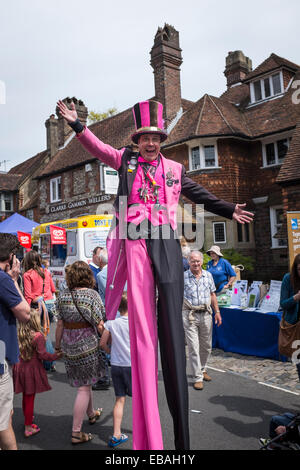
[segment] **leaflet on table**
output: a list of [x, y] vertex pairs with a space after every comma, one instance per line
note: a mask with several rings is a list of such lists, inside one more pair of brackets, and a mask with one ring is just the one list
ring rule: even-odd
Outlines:
[[237, 281], [236, 281], [233, 287], [232, 295], [231, 300], [231, 305], [239, 306], [242, 308], [246, 308], [247, 306], [247, 293], [248, 281], [246, 280], [239, 280]]
[[272, 280], [270, 284], [270, 286], [269, 290], [265, 296], [262, 300], [259, 305], [259, 309], [260, 311], [265, 313], [270, 312], [276, 312], [279, 310], [280, 306], [281, 281], [276, 281]]
[[255, 309], [258, 305], [260, 300], [260, 286], [262, 285], [262, 281], [253, 281], [248, 291], [248, 307]]

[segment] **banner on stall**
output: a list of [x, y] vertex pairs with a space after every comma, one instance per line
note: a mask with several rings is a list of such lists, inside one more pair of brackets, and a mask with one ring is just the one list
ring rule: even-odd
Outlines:
[[25, 249], [30, 249], [31, 247], [31, 234], [19, 231], [17, 233], [18, 239], [22, 247], [27, 248]]
[[63, 244], [67, 244], [66, 234], [66, 230], [63, 228], [52, 225], [50, 225], [50, 231], [51, 243], [52, 245]]
[[292, 265], [295, 257], [295, 256], [300, 253], [300, 212], [287, 212], [287, 217], [288, 239], [289, 257], [290, 269]]

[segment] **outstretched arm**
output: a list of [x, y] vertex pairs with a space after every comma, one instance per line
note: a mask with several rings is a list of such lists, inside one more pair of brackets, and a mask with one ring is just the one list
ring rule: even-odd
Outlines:
[[246, 204], [236, 204], [235, 209], [233, 213], [232, 218], [236, 220], [239, 223], [243, 224], [252, 222], [254, 214], [250, 212], [243, 210], [243, 206], [244, 208], [246, 205]]
[[196, 204], [203, 204], [205, 209], [206, 210], [215, 214], [231, 219], [233, 219], [242, 224], [251, 222], [253, 219], [253, 214], [244, 210], [245, 204], [234, 204], [218, 198], [207, 190], [202, 186], [191, 179], [186, 174], [184, 166], [182, 171], [181, 190], [182, 194]]
[[119, 150], [115, 149], [109, 145], [104, 143], [93, 134], [89, 129], [82, 125], [78, 119], [78, 116], [76, 110], [75, 105], [72, 101], [69, 109], [60, 99], [57, 103], [60, 113], [76, 133], [76, 137], [90, 154], [97, 158], [107, 165], [117, 170], [120, 168], [122, 156], [125, 149]]

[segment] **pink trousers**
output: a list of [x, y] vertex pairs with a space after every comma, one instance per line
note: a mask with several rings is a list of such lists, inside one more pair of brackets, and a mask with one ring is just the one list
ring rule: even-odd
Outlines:
[[155, 284], [150, 257], [147, 252], [145, 240], [125, 240], [127, 267], [127, 285], [130, 339], [132, 374], [133, 420], [133, 450], [163, 450], [163, 443], [158, 404], [158, 344], [155, 293]]

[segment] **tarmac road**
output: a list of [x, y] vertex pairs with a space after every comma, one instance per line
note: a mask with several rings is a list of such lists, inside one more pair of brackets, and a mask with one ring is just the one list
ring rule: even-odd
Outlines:
[[[280, 390], [267, 387], [250, 378], [229, 372], [222, 372], [212, 369], [207, 370], [213, 379], [210, 383], [204, 382], [204, 391], [197, 391], [193, 389], [188, 366], [191, 450], [259, 450], [258, 437], [268, 437], [269, 422], [272, 415], [290, 411], [296, 412], [300, 410], [300, 396]], [[76, 391], [68, 385], [62, 360], [57, 362], [57, 372], [47, 374], [53, 390], [41, 394], [37, 394], [35, 402], [35, 421], [41, 429], [41, 433], [29, 438], [24, 437], [24, 432], [21, 394], [15, 395], [13, 424], [18, 444], [19, 450], [103, 450], [110, 451], [107, 442], [112, 433], [112, 410], [114, 403], [114, 392], [112, 387], [107, 391], [94, 391], [94, 407], [103, 407], [104, 411], [99, 421], [91, 427], [86, 419], [83, 426], [83, 431], [92, 433], [95, 437], [91, 442], [82, 445], [72, 446], [70, 442], [72, 422], [72, 412]], [[159, 402], [165, 449], [174, 449], [172, 423], [165, 397], [161, 370], [159, 376]], [[131, 398], [127, 398], [123, 422], [123, 432], [129, 435], [129, 440], [117, 449], [132, 450]]]

